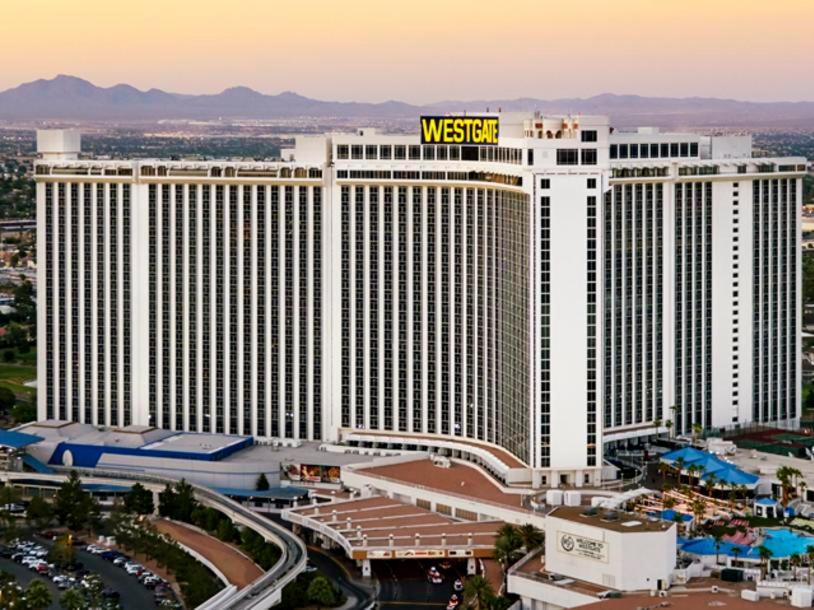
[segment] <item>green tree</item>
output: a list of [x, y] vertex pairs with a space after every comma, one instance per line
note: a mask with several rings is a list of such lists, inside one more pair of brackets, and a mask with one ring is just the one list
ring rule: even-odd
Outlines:
[[[16, 517], [9, 511], [0, 508], [0, 537], [4, 540], [11, 540], [17, 536]], [[19, 489], [11, 485], [7, 484], [0, 487], [0, 507], [19, 502], [21, 495]]]
[[85, 592], [88, 599], [88, 604], [90, 608], [101, 608], [104, 602], [103, 592], [104, 588], [103, 582], [99, 576], [95, 574], [91, 574], [86, 577], [86, 587]]
[[72, 543], [72, 537], [69, 533], [64, 535], [59, 536], [49, 551], [48, 556], [49, 561], [61, 567], [67, 567], [75, 564], [75, 549]]
[[43, 580], [36, 579], [31, 581], [26, 589], [25, 598], [26, 598], [25, 607], [29, 610], [43, 610], [51, 605], [52, 601], [52, 597], [48, 587]]
[[63, 610], [86, 610], [86, 600], [80, 591], [75, 588], [70, 588], [63, 593], [59, 600], [60, 606]]
[[268, 481], [264, 473], [262, 473], [257, 477], [256, 488], [257, 491], [265, 491], [269, 490], [270, 486]]
[[28, 402], [20, 402], [14, 406], [11, 412], [11, 416], [16, 424], [20, 424], [30, 422], [37, 419], [37, 414], [35, 405]]
[[517, 534], [522, 542], [522, 546], [529, 552], [542, 546], [545, 540], [545, 535], [543, 531], [531, 524], [524, 524], [517, 528]]
[[317, 575], [311, 582], [307, 590], [307, 598], [319, 608], [324, 606], [331, 607], [336, 604], [336, 595], [333, 588], [328, 580], [323, 575]]
[[36, 496], [31, 499], [26, 512], [26, 517], [28, 524], [39, 530], [46, 528], [53, 518], [53, 510], [49, 502], [40, 496]]
[[5, 387], [0, 387], [0, 412], [5, 413], [10, 413], [16, 403], [16, 397], [14, 393], [9, 389]]
[[56, 494], [54, 504], [54, 512], [59, 523], [74, 531], [79, 531], [85, 528], [90, 529], [94, 527], [98, 521], [100, 511], [98, 504], [90, 494], [81, 488], [81, 481], [77, 472], [72, 469], [67, 480], [62, 484]]
[[782, 503], [785, 508], [793, 495], [796, 488], [797, 480], [803, 476], [800, 470], [796, 468], [788, 466], [781, 466], [777, 470], [775, 475], [781, 485], [782, 499]]
[[483, 576], [475, 575], [466, 579], [463, 592], [465, 606], [477, 610], [486, 610], [492, 603], [495, 597], [495, 593], [490, 583]]
[[140, 483], [135, 483], [124, 498], [124, 507], [126, 511], [141, 515], [145, 515], [152, 514], [154, 510], [154, 505], [152, 492], [148, 490]]
[[761, 561], [760, 565], [761, 569], [761, 579], [763, 578], [765, 571], [768, 566], [769, 561], [773, 555], [773, 552], [767, 546], [762, 545], [758, 547], [758, 553]]
[[176, 515], [177, 495], [173, 487], [169, 483], [165, 486], [164, 490], [159, 493], [159, 506], [158, 510], [160, 516], [173, 519]]

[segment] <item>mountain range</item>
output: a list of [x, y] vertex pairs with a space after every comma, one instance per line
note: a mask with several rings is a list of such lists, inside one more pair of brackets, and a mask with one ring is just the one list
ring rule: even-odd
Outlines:
[[105, 88], [75, 76], [59, 75], [52, 79], [40, 79], [0, 92], [0, 120], [11, 121], [49, 120], [104, 121], [127, 121], [176, 120], [321, 118], [326, 119], [411, 119], [421, 114], [483, 110], [526, 111], [538, 110], [544, 113], [607, 114], [617, 126], [648, 125], [665, 126], [780, 128], [814, 128], [814, 102], [754, 102], [702, 97], [674, 98], [603, 94], [587, 98], [539, 99], [534, 98], [473, 100], [467, 101], [448, 100], [426, 105], [416, 105], [395, 101], [377, 103], [324, 101], [310, 98], [288, 91], [275, 95], [264, 94], [247, 87], [233, 87], [216, 94], [193, 95], [168, 92], [158, 89], [140, 90], [125, 83]]

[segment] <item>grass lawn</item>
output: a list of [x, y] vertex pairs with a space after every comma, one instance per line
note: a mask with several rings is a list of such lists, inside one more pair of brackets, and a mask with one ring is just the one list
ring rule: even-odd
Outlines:
[[25, 386], [24, 383], [36, 379], [37, 372], [36, 365], [36, 352], [33, 350], [26, 354], [18, 355], [18, 360], [10, 363], [4, 362], [0, 362], [0, 386], [8, 388], [19, 398], [24, 398], [30, 401], [34, 399], [36, 393], [35, 389]]

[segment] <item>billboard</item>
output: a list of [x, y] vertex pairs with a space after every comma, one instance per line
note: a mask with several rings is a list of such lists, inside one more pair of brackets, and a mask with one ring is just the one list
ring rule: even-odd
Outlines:
[[338, 466], [330, 466], [309, 464], [283, 463], [281, 466], [281, 479], [298, 482], [327, 483], [337, 484], [341, 482], [341, 468]]
[[450, 144], [480, 146], [484, 145], [493, 146], [498, 145], [499, 129], [499, 119], [494, 116], [421, 116], [421, 144]]
[[558, 550], [564, 553], [607, 563], [608, 559], [608, 550], [606, 542], [593, 539], [565, 532], [559, 531], [557, 534], [557, 540]]

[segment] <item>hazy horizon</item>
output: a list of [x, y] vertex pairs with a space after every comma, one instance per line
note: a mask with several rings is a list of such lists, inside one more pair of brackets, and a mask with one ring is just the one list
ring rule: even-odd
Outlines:
[[59, 74], [74, 75], [106, 87], [124, 82], [142, 89], [157, 88], [178, 93], [216, 93], [237, 84], [272, 94], [288, 90], [323, 100], [379, 102], [392, 99], [419, 104], [443, 101], [530, 97], [548, 99], [592, 96], [603, 93], [666, 97], [710, 97], [755, 101], [814, 101], [814, 79], [810, 78], [814, 39], [810, 34], [814, 5], [810, 0], [779, 0], [771, 4], [754, 0], [665, 0], [657, 4], [649, 0], [584, 0], [577, 10], [565, 3], [549, 6], [530, 0], [508, 0], [498, 5], [450, 0], [446, 2], [413, 1], [405, 4], [352, 0], [341, 4], [324, 1], [280, 5], [254, 0], [238, 0], [227, 5], [209, 0], [146, 1], [125, 5], [96, 0], [56, 3], [51, 0], [31, 0], [6, 6], [0, 29], [0, 51], [5, 60], [0, 76], [0, 90]]

